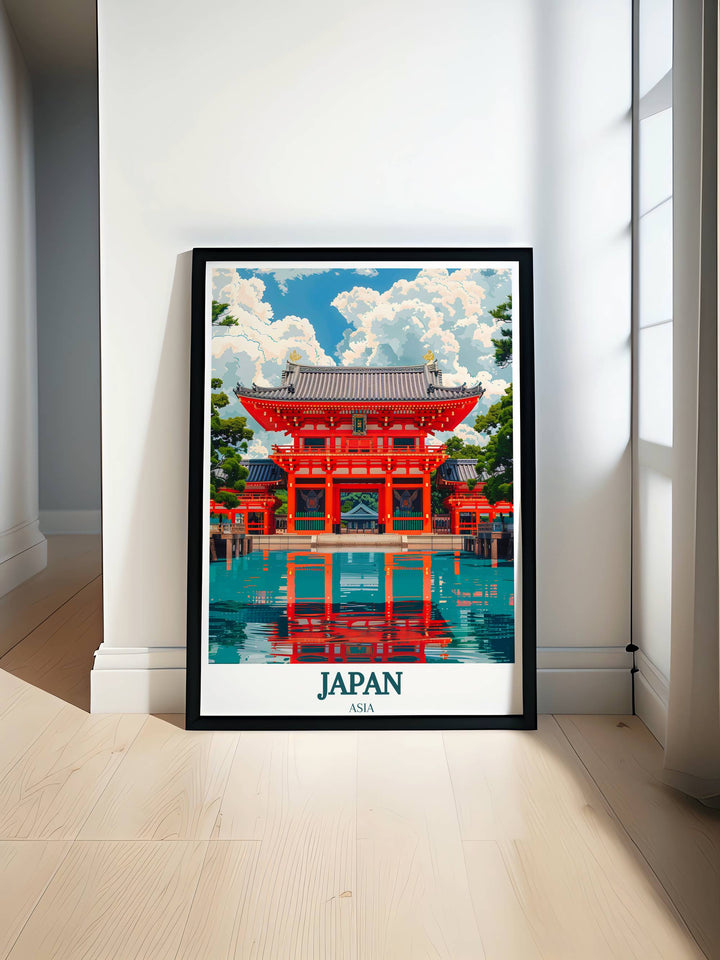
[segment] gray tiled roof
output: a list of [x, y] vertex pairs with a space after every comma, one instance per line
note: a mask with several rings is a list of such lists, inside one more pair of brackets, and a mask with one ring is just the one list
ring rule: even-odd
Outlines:
[[283, 372], [281, 386], [265, 387], [253, 385], [249, 388], [238, 384], [234, 390], [238, 398], [247, 397], [276, 400], [316, 401], [331, 400], [363, 401], [394, 400], [402, 401], [459, 399], [467, 397], [481, 397], [484, 391], [480, 385], [470, 388], [465, 386], [447, 387], [442, 385], [442, 375], [436, 363], [413, 366], [381, 367], [358, 367], [304, 366], [288, 362]]
[[264, 483], [278, 481], [283, 481], [285, 478], [285, 473], [279, 466], [269, 459], [257, 460], [243, 461], [243, 465], [247, 467], [249, 472], [246, 483]]
[[348, 511], [341, 513], [341, 519], [378, 519], [378, 508], [374, 509], [365, 503], [358, 503]]
[[475, 469], [477, 460], [473, 459], [448, 459], [442, 463], [438, 469], [438, 473], [439, 479], [449, 482], [462, 482], [472, 479], [477, 480], [478, 476]]

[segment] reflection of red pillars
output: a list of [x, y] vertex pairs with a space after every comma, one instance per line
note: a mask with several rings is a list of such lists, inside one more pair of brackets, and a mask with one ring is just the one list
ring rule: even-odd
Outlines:
[[393, 569], [392, 554], [386, 554], [385, 563], [385, 613], [386, 619], [392, 619], [393, 611]]
[[431, 506], [431, 498], [430, 475], [427, 471], [423, 476], [422, 506], [423, 516], [423, 533], [432, 533]]
[[287, 583], [286, 587], [287, 609], [288, 620], [294, 619], [295, 597], [295, 554], [288, 554], [287, 563]]
[[431, 561], [432, 559], [431, 554], [427, 553], [422, 555], [423, 587], [423, 601], [431, 601]]
[[333, 533], [333, 483], [331, 474], [327, 472], [325, 479], [325, 494], [324, 498], [325, 520], [324, 531], [327, 533]]
[[392, 475], [389, 470], [385, 476], [384, 500], [385, 522], [385, 533], [393, 533], [393, 521], [392, 517], [393, 511], [392, 482]]
[[459, 551], [455, 551], [454, 572], [455, 576], [459, 576], [460, 572], [459, 567]]
[[295, 507], [296, 497], [294, 472], [289, 472], [287, 484], [287, 534], [295, 534], [295, 515], [296, 511]]
[[332, 612], [332, 590], [333, 586], [332, 577], [332, 554], [329, 553], [323, 556], [324, 564], [324, 589], [325, 611], [325, 618], [330, 619]]
[[431, 554], [427, 553], [422, 555], [423, 591], [423, 617], [426, 624], [430, 622], [431, 610], [432, 586], [431, 577]]

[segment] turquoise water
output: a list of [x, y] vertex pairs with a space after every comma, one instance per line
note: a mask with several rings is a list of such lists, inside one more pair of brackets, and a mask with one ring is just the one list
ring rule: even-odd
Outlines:
[[493, 563], [463, 552], [389, 553], [380, 551], [317, 553], [274, 551], [258, 551], [231, 561], [210, 563], [209, 654], [210, 663], [367, 662], [513, 662], [514, 656], [514, 574], [512, 562]]

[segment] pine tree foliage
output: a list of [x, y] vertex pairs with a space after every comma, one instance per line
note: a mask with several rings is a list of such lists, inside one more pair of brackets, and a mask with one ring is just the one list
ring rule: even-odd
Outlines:
[[221, 391], [223, 383], [220, 378], [211, 378], [210, 435], [211, 446], [210, 455], [210, 498], [229, 507], [237, 506], [239, 500], [237, 494], [244, 490], [248, 471], [241, 461], [242, 453], [247, 452], [247, 442], [253, 437], [253, 431], [247, 427], [245, 417], [222, 418], [220, 411], [230, 403], [226, 393]]
[[212, 325], [221, 326], [235, 326], [239, 323], [238, 319], [227, 313], [229, 305], [226, 303], [222, 303], [212, 300]]
[[495, 362], [498, 367], [507, 367], [512, 361], [512, 328], [506, 325], [511, 323], [512, 317], [512, 296], [510, 295], [504, 302], [495, 308], [489, 311], [492, 317], [507, 326], [501, 327], [500, 332], [501, 336], [498, 338], [492, 338], [492, 342], [495, 347]]
[[486, 414], [477, 416], [475, 426], [476, 430], [489, 436], [487, 444], [482, 448], [476, 467], [479, 477], [484, 482], [483, 493], [491, 504], [503, 500], [513, 502], [513, 388], [510, 384], [499, 401], [491, 406]]

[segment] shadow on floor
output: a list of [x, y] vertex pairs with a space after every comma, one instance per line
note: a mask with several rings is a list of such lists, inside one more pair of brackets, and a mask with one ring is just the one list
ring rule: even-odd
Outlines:
[[94, 652], [102, 641], [102, 597], [101, 578], [97, 576], [65, 602], [25, 637], [15, 644], [0, 660], [0, 668], [41, 689], [85, 711], [90, 709], [90, 677]]

